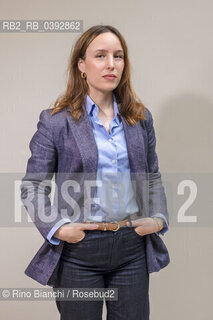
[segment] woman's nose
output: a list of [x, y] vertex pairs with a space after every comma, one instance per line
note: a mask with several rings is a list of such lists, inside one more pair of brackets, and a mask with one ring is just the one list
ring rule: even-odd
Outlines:
[[107, 66], [111, 68], [114, 67], [114, 57], [112, 56], [108, 56], [107, 61]]

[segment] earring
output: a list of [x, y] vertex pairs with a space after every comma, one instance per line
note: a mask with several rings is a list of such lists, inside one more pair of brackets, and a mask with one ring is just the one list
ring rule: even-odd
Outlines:
[[81, 78], [84, 78], [82, 79], [86, 78], [86, 73], [85, 72], [81, 72]]

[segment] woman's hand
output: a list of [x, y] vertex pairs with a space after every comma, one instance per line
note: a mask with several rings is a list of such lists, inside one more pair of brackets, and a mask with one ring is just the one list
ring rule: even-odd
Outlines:
[[[149, 217], [145, 217], [147, 218], [136, 219], [138, 220], [132, 220], [132, 227], [135, 227], [135, 232], [142, 236], [160, 231], [158, 223], [153, 219]], [[127, 222], [126, 225], [129, 226], [130, 226], [129, 222]]]
[[69, 243], [76, 243], [84, 239], [85, 235], [85, 232], [82, 230], [94, 230], [98, 228], [98, 225], [94, 224], [74, 223], [63, 224], [54, 234], [54, 238], [55, 237], [61, 240], [65, 241]]

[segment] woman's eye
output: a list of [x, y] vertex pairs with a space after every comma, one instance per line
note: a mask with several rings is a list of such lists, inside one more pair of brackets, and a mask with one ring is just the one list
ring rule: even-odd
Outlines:
[[[116, 55], [115, 58], [123, 59], [123, 56], [121, 55]], [[97, 55], [96, 57], [100, 58], [106, 56], [104, 55]]]

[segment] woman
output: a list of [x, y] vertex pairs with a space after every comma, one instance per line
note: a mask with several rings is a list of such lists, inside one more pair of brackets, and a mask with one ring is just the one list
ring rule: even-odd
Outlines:
[[[136, 96], [132, 88], [130, 78], [130, 66], [127, 47], [124, 39], [118, 30], [111, 26], [96, 25], [92, 27], [82, 34], [76, 43], [72, 53], [68, 69], [69, 75], [66, 91], [56, 102], [53, 109], [46, 109], [41, 112], [37, 130], [29, 144], [32, 154], [28, 162], [26, 176], [22, 179], [21, 198], [27, 210], [44, 239], [44, 243], [24, 272], [39, 283], [57, 288], [117, 288], [117, 300], [106, 300], [107, 320], [132, 319], [149, 319], [149, 273], [158, 271], [169, 263], [169, 254], [159, 235], [163, 235], [168, 229], [168, 216], [165, 193], [162, 185], [155, 148], [156, 142], [151, 113]], [[62, 320], [102, 319], [103, 301], [57, 301], [57, 305]], [[56, 188], [53, 206], [48, 196], [51, 190], [51, 180], [55, 172]]]

